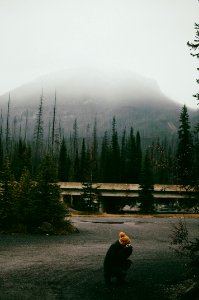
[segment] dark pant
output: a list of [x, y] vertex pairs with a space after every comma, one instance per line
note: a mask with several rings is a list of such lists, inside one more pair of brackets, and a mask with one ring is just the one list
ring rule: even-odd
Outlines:
[[104, 273], [105, 282], [109, 284], [110, 282], [111, 284], [111, 277], [116, 277], [118, 281], [123, 281], [127, 273], [127, 271], [130, 267], [132, 263], [132, 261], [128, 259], [121, 264], [115, 266], [110, 269], [112, 270], [106, 271]]

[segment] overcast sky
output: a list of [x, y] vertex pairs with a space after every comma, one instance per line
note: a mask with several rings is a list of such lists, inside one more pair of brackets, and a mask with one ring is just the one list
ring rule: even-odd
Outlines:
[[199, 2], [195, 0], [0, 0], [0, 95], [34, 79], [41, 75], [64, 69], [76, 67], [92, 67], [109, 69], [114, 68], [131, 70], [155, 79], [164, 93], [175, 100], [190, 106], [196, 105], [196, 100], [191, 96], [199, 90], [195, 81], [197, 77], [197, 60], [190, 55], [190, 51], [186, 44], [188, 40], [193, 41], [195, 33], [194, 22], [198, 22], [199, 10]]

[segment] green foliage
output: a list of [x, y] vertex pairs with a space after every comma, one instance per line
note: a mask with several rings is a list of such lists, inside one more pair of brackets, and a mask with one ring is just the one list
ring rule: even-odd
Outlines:
[[4, 167], [4, 181], [1, 182], [0, 191], [0, 229], [3, 230], [15, 231], [32, 232], [45, 232], [49, 230], [49, 233], [54, 233], [59, 231], [65, 227], [66, 223], [65, 219], [67, 212], [63, 202], [60, 201], [60, 195], [61, 191], [59, 186], [51, 181], [54, 180], [54, 166], [52, 160], [49, 156], [46, 156], [40, 167], [40, 171], [37, 177], [37, 181], [33, 181], [31, 177], [30, 172], [25, 168], [19, 181], [20, 182], [14, 182], [11, 175], [9, 162], [7, 160]]
[[2, 229], [6, 229], [14, 227], [16, 223], [16, 205], [14, 195], [14, 187], [15, 183], [13, 179], [13, 177], [11, 173], [10, 163], [8, 159], [6, 159], [4, 163], [2, 175], [2, 180], [0, 183], [0, 228]]
[[24, 227], [24, 231], [29, 231], [32, 225], [31, 223], [33, 211], [32, 194], [33, 189], [35, 184], [32, 180], [30, 172], [25, 168], [22, 173], [20, 180], [16, 183], [14, 191], [15, 201], [16, 201], [17, 215], [17, 220], [18, 226], [22, 226], [23, 229]]
[[39, 168], [38, 177], [38, 181], [51, 182], [56, 182], [57, 180], [57, 170], [56, 165], [54, 159], [51, 154], [46, 154], [43, 158], [43, 159], [40, 164]]
[[[174, 136], [172, 143], [168, 143], [165, 139], [161, 140], [158, 138], [153, 142], [150, 150], [148, 164], [145, 157], [142, 167], [142, 147], [148, 147], [149, 143], [143, 145], [139, 132], [135, 134], [132, 126], [123, 130], [123, 136], [120, 136], [122, 128], [117, 129], [116, 117], [113, 117], [111, 128], [105, 132], [104, 137], [97, 136], [97, 123], [96, 118], [93, 126], [92, 137], [87, 129], [86, 138], [82, 136], [78, 137], [78, 127], [76, 118], [73, 127], [71, 137], [64, 136], [64, 129], [60, 127], [56, 130], [55, 113], [56, 103], [54, 106], [53, 114], [49, 114], [52, 118], [48, 125], [48, 138], [46, 138], [46, 127], [43, 123], [43, 97], [41, 97], [35, 126], [33, 126], [34, 136], [28, 132], [28, 121], [26, 117], [26, 125], [25, 138], [22, 138], [20, 130], [16, 128], [18, 123], [15, 117], [15, 122], [13, 126], [8, 125], [3, 128], [3, 120], [1, 120], [0, 127], [0, 169], [6, 154], [9, 154], [9, 158], [11, 162], [10, 173], [14, 175], [16, 182], [13, 184], [9, 181], [8, 186], [15, 188], [14, 194], [16, 194], [16, 203], [20, 207], [24, 206], [24, 212], [22, 211], [20, 222], [25, 223], [23, 220], [25, 215], [32, 215], [30, 211], [35, 210], [37, 205], [42, 211], [42, 201], [39, 195], [44, 192], [43, 187], [49, 183], [53, 183], [58, 181], [103, 182], [140, 183], [140, 191], [139, 196], [141, 203], [141, 209], [144, 213], [153, 211], [154, 202], [153, 195], [153, 180], [149, 185], [149, 179], [154, 178], [154, 183], [172, 184], [176, 184], [176, 170], [178, 171], [179, 183], [191, 178], [192, 187], [196, 188], [199, 176], [198, 169], [198, 142], [192, 140], [188, 114], [185, 106], [180, 117], [179, 135], [178, 156], [176, 154], [176, 140]], [[29, 179], [23, 174], [24, 168], [29, 171], [34, 181], [30, 179], [29, 185], [30, 191], [29, 196], [27, 186], [27, 195], [20, 192], [21, 186], [25, 185], [24, 181]], [[193, 198], [186, 199], [188, 202], [197, 205], [198, 195], [192, 202]], [[178, 168], [173, 168], [174, 163], [176, 158], [178, 158]], [[6, 181], [5, 174], [1, 173], [2, 183]], [[6, 152], [8, 141], [9, 139], [9, 153]], [[18, 141], [14, 133], [19, 132], [19, 136]], [[191, 154], [194, 145], [195, 154], [192, 157]], [[194, 167], [191, 172], [191, 162]], [[7, 121], [10, 123], [8, 110], [8, 116]], [[36, 191], [41, 188], [40, 194]], [[20, 203], [20, 198], [25, 200]], [[189, 160], [193, 158], [194, 163]], [[120, 207], [120, 203], [115, 206]], [[26, 219], [31, 220], [31, 216]], [[27, 204], [25, 198], [28, 198]], [[48, 193], [44, 194], [45, 198]], [[14, 131], [10, 130], [14, 127]], [[34, 219], [30, 222], [34, 223]]]
[[57, 184], [53, 184], [55, 181], [55, 176], [56, 176], [55, 172], [56, 168], [55, 167], [54, 162], [51, 156], [47, 155], [43, 160], [40, 167], [37, 181], [32, 190], [32, 197], [31, 197], [33, 212], [33, 216], [34, 216], [32, 221], [35, 227], [41, 226], [44, 221], [52, 225], [53, 227], [60, 226], [63, 222], [67, 212], [64, 205], [60, 200], [60, 192], [61, 192], [60, 188]]
[[67, 151], [65, 140], [63, 137], [60, 149], [58, 164], [58, 180], [61, 181], [68, 181], [69, 177], [70, 165], [70, 160], [68, 156]]
[[189, 237], [188, 236], [188, 231], [186, 223], [184, 218], [180, 218], [178, 222], [178, 224], [174, 224], [172, 227], [172, 231], [170, 235], [171, 243], [171, 245], [177, 245], [184, 248], [184, 246], [188, 244]]
[[[174, 155], [172, 155], [171, 150], [171, 149], [168, 145], [167, 140], [162, 141], [161, 143], [159, 138], [153, 142], [150, 146], [150, 151], [149, 153], [152, 166], [153, 170], [154, 182], [156, 183], [163, 184], [167, 183], [172, 184], [174, 180], [175, 172], [175, 159]], [[174, 154], [175, 150], [173, 148], [172, 151]]]
[[[191, 199], [192, 204], [196, 206], [199, 202], [199, 186], [198, 179], [199, 181], [198, 172], [198, 151], [199, 147], [198, 138], [195, 144], [195, 150], [193, 147], [193, 143], [192, 138], [190, 131], [189, 118], [186, 106], [184, 106], [181, 113], [180, 118], [180, 124], [178, 132], [179, 140], [177, 158], [178, 156], [178, 170], [180, 174], [180, 183], [186, 186], [188, 185], [192, 187], [195, 192], [195, 197], [193, 200]], [[199, 239], [190, 240], [185, 220], [180, 219], [177, 225], [174, 225], [171, 236], [171, 245], [176, 246], [175, 250], [178, 254], [188, 256], [191, 260], [190, 264], [188, 265], [191, 273], [198, 276], [199, 274]], [[199, 49], [199, 24], [195, 23], [196, 35], [193, 43], [188, 42], [188, 46], [192, 49], [191, 55], [195, 56], [199, 59], [199, 52], [195, 52]], [[193, 96], [199, 100], [199, 92]], [[199, 122], [196, 127], [197, 134], [199, 131]], [[196, 82], [199, 83], [199, 80]], [[194, 154], [193, 148], [195, 152]]]
[[27, 168], [31, 173], [32, 168], [31, 163], [31, 150], [30, 146], [27, 146], [25, 142], [23, 142], [21, 138], [20, 138], [18, 142], [15, 145], [12, 157], [12, 168], [16, 180], [19, 180], [21, 176], [24, 169], [25, 168]]
[[142, 161], [142, 155], [141, 140], [139, 131], [137, 131], [135, 141], [135, 181], [133, 182], [139, 182], [140, 175], [141, 171]]
[[60, 200], [60, 189], [58, 185], [47, 182], [40, 177], [40, 180], [33, 186], [32, 193], [32, 200], [31, 198], [32, 206], [32, 215], [31, 219], [32, 225], [33, 228], [37, 228], [46, 222], [50, 224], [55, 228], [60, 226], [64, 221], [67, 212], [64, 205]]
[[80, 181], [81, 176], [80, 173], [80, 161], [78, 151], [78, 150], [77, 148], [75, 155], [74, 163], [73, 167], [74, 173], [73, 171], [74, 175], [73, 174], [74, 178], [73, 176], [74, 180], [75, 181]]
[[[190, 42], [187, 43], [191, 50], [192, 50], [191, 55], [197, 58], [199, 58], [199, 52], [197, 52], [199, 49], [199, 24], [197, 23], [195, 23], [195, 28], [196, 32], [194, 42], [190, 43]], [[199, 93], [195, 94], [194, 97], [196, 97], [197, 101], [199, 100]], [[197, 79], [196, 82], [199, 83], [199, 79]]]
[[197, 238], [191, 240], [189, 237], [189, 231], [188, 231], [185, 219], [180, 218], [178, 222], [178, 224], [174, 224], [171, 231], [170, 238], [170, 244], [171, 246], [177, 254], [181, 256], [185, 256], [190, 258], [190, 263], [188, 264], [188, 268], [192, 275], [199, 275], [199, 239]]
[[[112, 127], [106, 131], [104, 137], [98, 136], [97, 127], [97, 119], [94, 120], [92, 135], [86, 130], [86, 137], [83, 136], [79, 137], [77, 119], [75, 119], [71, 135], [65, 137], [64, 130], [59, 122], [59, 128], [56, 128], [56, 98], [52, 113], [49, 114], [48, 135], [46, 131], [48, 126], [43, 122], [43, 96], [41, 96], [34, 127], [33, 125], [31, 129], [28, 125], [28, 114], [26, 111], [25, 130], [24, 138], [22, 135], [23, 115], [20, 123], [15, 116], [12, 126], [9, 125], [12, 120], [10, 120], [9, 111], [10, 101], [8, 105], [7, 125], [0, 121], [0, 168], [5, 155], [9, 154], [9, 158], [11, 162], [11, 166], [15, 179], [19, 181], [21, 175], [24, 167], [30, 170], [31, 174], [36, 178], [40, 164], [46, 154], [50, 153], [53, 158], [57, 173], [53, 181], [58, 178], [61, 181], [88, 181], [92, 176], [92, 182], [107, 182], [138, 183], [141, 169], [142, 153], [141, 138], [138, 130], [135, 136], [133, 127], [125, 128], [123, 136], [120, 136], [122, 129], [117, 130], [116, 117], [113, 117], [112, 123]], [[170, 181], [174, 176], [170, 171], [170, 164], [159, 164], [159, 168], [158, 172], [163, 183], [171, 183]], [[19, 137], [17, 141], [16, 135], [19, 131]], [[19, 124], [20, 128], [16, 128]], [[9, 148], [9, 153], [6, 149]], [[162, 150], [167, 151], [167, 149]]]
[[3, 138], [2, 129], [2, 125], [0, 128], [0, 177], [1, 175], [1, 174], [3, 167], [4, 154], [3, 151]]
[[113, 117], [112, 126], [112, 134], [110, 152], [110, 182], [120, 182], [120, 149], [118, 139], [118, 135], [116, 127], [116, 119], [117, 118]]
[[99, 207], [98, 194], [97, 188], [99, 187], [93, 187], [93, 186], [92, 182], [84, 182], [86, 183], [82, 183], [82, 186], [83, 192], [80, 199], [79, 206], [78, 208], [83, 211], [90, 211], [88, 212], [94, 211], [92, 212], [98, 211]]
[[126, 172], [126, 178], [127, 182], [136, 182], [136, 179], [138, 179], [136, 172], [136, 155], [135, 157], [136, 149], [136, 145], [135, 138], [132, 126], [131, 128], [129, 137], [127, 141], [127, 155]]
[[95, 119], [93, 131], [93, 140], [91, 150], [91, 164], [92, 180], [93, 182], [97, 182], [98, 180], [98, 148], [97, 130], [97, 121], [95, 117]]
[[108, 136], [107, 132], [105, 132], [104, 135], [102, 142], [101, 152], [100, 163], [101, 168], [99, 169], [101, 170], [100, 174], [100, 178], [102, 182], [109, 182], [110, 176], [110, 169], [111, 171], [110, 162], [110, 152]]
[[90, 167], [89, 169], [90, 164], [87, 153], [86, 154], [86, 150], [85, 139], [83, 139], [82, 144], [81, 154], [80, 161], [80, 181], [83, 182], [87, 180], [88, 180], [89, 175], [90, 171]]
[[191, 184], [193, 180], [193, 159], [194, 155], [193, 148], [193, 144], [192, 135], [190, 131], [190, 125], [188, 112], [186, 106], [184, 105], [181, 112], [179, 121], [180, 123], [178, 133], [178, 141], [177, 158], [177, 162], [178, 180], [179, 184], [180, 184], [186, 187], [186, 186], [191, 185]]

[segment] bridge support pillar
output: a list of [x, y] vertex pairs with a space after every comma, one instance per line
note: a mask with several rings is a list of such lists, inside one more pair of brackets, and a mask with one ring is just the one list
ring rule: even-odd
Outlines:
[[104, 206], [102, 201], [99, 201], [99, 212], [102, 213], [104, 212]]

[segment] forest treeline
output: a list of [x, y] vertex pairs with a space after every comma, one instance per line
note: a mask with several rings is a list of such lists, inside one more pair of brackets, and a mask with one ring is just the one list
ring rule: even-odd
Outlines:
[[[12, 175], [16, 181], [19, 181], [24, 169], [27, 169], [33, 177], [37, 176], [42, 161], [45, 160], [46, 156], [50, 157], [49, 162], [49, 168], [54, 170], [49, 181], [54, 182], [60, 181], [97, 182], [128, 183], [139, 183], [145, 155], [149, 156], [153, 177], [154, 183], [165, 184], [191, 184], [198, 176], [198, 137], [197, 130], [191, 127], [188, 112], [184, 105], [179, 116], [179, 125], [178, 132], [175, 139], [167, 139], [167, 137], [158, 137], [148, 145], [142, 143], [142, 138], [139, 131], [135, 132], [133, 127], [123, 129], [122, 135], [118, 135], [116, 118], [113, 116], [111, 128], [107, 128], [103, 136], [98, 136], [97, 118], [95, 118], [92, 128], [88, 123], [86, 136], [83, 137], [78, 134], [78, 120], [74, 119], [73, 129], [69, 137], [64, 135], [64, 128], [61, 128], [57, 121], [56, 110], [56, 98], [52, 113], [52, 118], [49, 122], [48, 126], [44, 125], [43, 114], [43, 98], [41, 97], [35, 120], [34, 130], [30, 129], [32, 136], [29, 133], [27, 112], [26, 127], [22, 129], [14, 117], [11, 121], [9, 112], [11, 103], [9, 99], [8, 103], [7, 116], [3, 120], [3, 115], [1, 111], [0, 130], [0, 175], [2, 179], [3, 174], [4, 162], [8, 160], [10, 165]], [[44, 132], [45, 127], [48, 127], [48, 133]]]
[[[23, 232], [39, 232], [56, 233], [65, 232], [66, 225], [70, 223], [66, 220], [67, 210], [64, 203], [60, 201], [60, 188], [56, 183], [62, 181], [75, 181], [82, 182], [83, 190], [78, 206], [82, 210], [93, 211], [98, 210], [99, 204], [98, 198], [92, 187], [92, 183], [97, 182], [126, 183], [140, 183], [140, 194], [139, 198], [141, 211], [146, 213], [154, 211], [153, 187], [154, 183], [171, 184], [180, 184], [187, 188], [198, 186], [199, 172], [198, 164], [199, 146], [197, 131], [191, 129], [188, 112], [186, 106], [183, 107], [179, 117], [179, 127], [175, 142], [168, 142], [166, 138], [158, 138], [144, 148], [139, 131], [135, 132], [133, 128], [124, 128], [122, 136], [118, 135], [116, 118], [113, 116], [111, 128], [107, 128], [103, 136], [98, 136], [97, 118], [93, 126], [87, 125], [87, 135], [83, 137], [78, 135], [78, 120], [74, 119], [73, 130], [69, 136], [64, 136], [64, 128], [57, 127], [56, 100], [53, 109], [52, 119], [49, 124], [47, 135], [44, 131], [43, 109], [43, 98], [41, 97], [35, 120], [33, 133], [31, 137], [28, 130], [28, 116], [25, 128], [21, 128], [15, 119], [11, 120], [9, 112], [11, 103], [9, 99], [6, 120], [1, 112], [0, 131], [0, 229]], [[114, 206], [106, 207], [111, 212], [117, 212], [118, 204], [114, 202]]]

